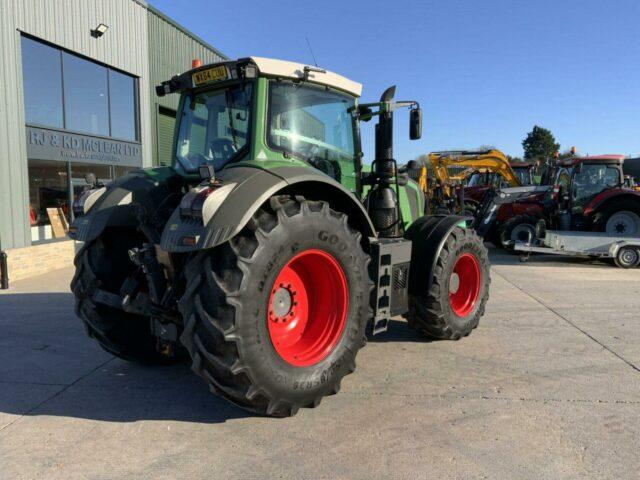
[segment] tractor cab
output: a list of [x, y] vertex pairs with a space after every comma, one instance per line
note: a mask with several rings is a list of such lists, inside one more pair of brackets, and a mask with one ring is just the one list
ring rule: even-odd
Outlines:
[[200, 166], [210, 166], [215, 171], [249, 162], [259, 162], [264, 169], [279, 166], [313, 166], [355, 191], [356, 164], [360, 157], [360, 144], [353, 112], [362, 88], [360, 84], [325, 70], [284, 61], [252, 57], [231, 62], [202, 66], [196, 64], [195, 68], [160, 85], [157, 89], [158, 95], [181, 93], [175, 143], [174, 167], [181, 173], [197, 173]]
[[624, 181], [622, 171], [623, 156], [618, 155], [601, 155], [603, 156], [581, 157], [572, 158], [560, 163], [556, 177], [556, 183], [559, 194], [560, 208], [569, 211], [574, 219], [573, 223], [580, 224], [581, 218], [593, 203], [598, 201], [599, 197], [610, 195], [623, 188]]
[[521, 186], [528, 186], [536, 184], [534, 178], [534, 172], [535, 164], [527, 162], [510, 162], [510, 165], [519, 181]]

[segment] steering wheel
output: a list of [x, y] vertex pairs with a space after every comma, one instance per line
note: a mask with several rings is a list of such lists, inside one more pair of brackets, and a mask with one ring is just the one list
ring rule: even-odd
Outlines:
[[210, 149], [214, 160], [226, 160], [232, 156], [237, 150], [237, 149], [231, 139], [225, 138], [214, 138], [210, 143]]

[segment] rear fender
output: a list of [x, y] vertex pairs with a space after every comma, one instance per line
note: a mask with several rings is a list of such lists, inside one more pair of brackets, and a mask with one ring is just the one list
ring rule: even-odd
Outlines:
[[593, 214], [597, 211], [607, 206], [610, 201], [629, 200], [636, 201], [640, 207], [640, 192], [628, 189], [619, 189], [609, 189], [602, 192], [595, 196], [584, 208], [584, 215], [587, 217]]
[[162, 167], [154, 169], [134, 171], [109, 183], [102, 194], [95, 201], [85, 215], [78, 216], [71, 225], [69, 237], [78, 241], [88, 242], [94, 240], [109, 226], [123, 226], [138, 227], [138, 222], [132, 204], [139, 204], [150, 212], [155, 211], [162, 200], [172, 193], [179, 193], [182, 183], [182, 177], [176, 174], [174, 170], [166, 167]]
[[[215, 247], [231, 239], [243, 229], [257, 210], [273, 196], [279, 194], [302, 195], [309, 199], [326, 200], [333, 208], [346, 213], [352, 226], [362, 232], [364, 238], [375, 236], [375, 230], [361, 202], [349, 191], [330, 177], [314, 169], [302, 167], [286, 167], [269, 170], [243, 166], [237, 166], [220, 171], [216, 176], [224, 186], [208, 197], [203, 206], [203, 218], [191, 218], [181, 215], [179, 209], [175, 210], [163, 232], [161, 240], [161, 249], [172, 252], [186, 252]], [[184, 239], [190, 237], [196, 240], [193, 245], [187, 245]]]
[[453, 215], [425, 215], [412, 224], [405, 234], [405, 238], [412, 241], [411, 264], [409, 278], [409, 294], [414, 295], [427, 291], [432, 285], [435, 263], [450, 233], [458, 226], [464, 224], [468, 217]]

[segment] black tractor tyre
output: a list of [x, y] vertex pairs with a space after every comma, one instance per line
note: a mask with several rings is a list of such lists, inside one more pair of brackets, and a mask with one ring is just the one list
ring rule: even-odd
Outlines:
[[[489, 296], [490, 276], [490, 266], [487, 249], [474, 230], [457, 227], [451, 231], [444, 244], [434, 265], [433, 278], [428, 290], [416, 295], [410, 295], [409, 301], [410, 307], [409, 311], [404, 315], [410, 327], [430, 337], [449, 340], [457, 340], [468, 335], [478, 326], [480, 318], [483, 316]], [[463, 257], [466, 262], [473, 257], [479, 278], [473, 280], [473, 289], [477, 288], [477, 294], [474, 301], [465, 306], [463, 315], [458, 315], [454, 310], [454, 306], [450, 298], [454, 271]], [[462, 285], [457, 285], [458, 290]]]
[[472, 202], [465, 202], [460, 214], [462, 215], [466, 215], [475, 217], [477, 213], [478, 209], [478, 205]]
[[[593, 231], [602, 232], [606, 232], [607, 223], [612, 216], [619, 212], [629, 212], [639, 217], [640, 217], [640, 200], [634, 200], [626, 198], [628, 199], [612, 199], [603, 207], [598, 210], [593, 216], [591, 227]], [[630, 234], [640, 234], [637, 231]], [[625, 232], [620, 232], [621, 234], [625, 234]]]
[[530, 215], [518, 215], [509, 219], [500, 225], [496, 230], [496, 236], [495, 240], [499, 247], [508, 251], [513, 252], [514, 248], [511, 242], [513, 233], [516, 228], [521, 230], [526, 226], [527, 231], [521, 231], [522, 235], [517, 237], [519, 241], [528, 241], [533, 244], [536, 240], [536, 226], [539, 220], [540, 219]]
[[114, 294], [119, 294], [120, 288], [127, 277], [136, 274], [137, 268], [128, 257], [128, 249], [142, 244], [142, 240], [127, 231], [119, 231], [106, 234], [83, 246], [76, 256], [74, 262], [76, 269], [71, 285], [71, 289], [75, 297], [75, 313], [82, 321], [88, 336], [96, 340], [101, 347], [110, 354], [126, 360], [149, 365], [173, 363], [178, 360], [178, 356], [172, 358], [160, 354], [156, 348], [157, 338], [151, 333], [150, 318], [129, 313], [94, 301], [93, 296], [96, 287]]
[[[233, 239], [211, 250], [201, 252], [187, 267], [187, 287], [179, 306], [186, 324], [181, 340], [193, 359], [192, 369], [208, 383], [210, 390], [242, 408], [258, 414], [279, 417], [293, 416], [300, 407], [317, 407], [323, 397], [337, 393], [344, 376], [355, 371], [355, 355], [364, 344], [366, 324], [372, 316], [371, 303], [372, 283], [369, 272], [370, 257], [363, 250], [360, 233], [352, 229], [345, 214], [332, 210], [326, 202], [305, 200], [301, 197], [275, 196], [253, 216], [248, 225]], [[274, 283], [293, 261], [309, 251], [329, 256], [339, 264], [346, 280], [342, 287], [348, 301], [344, 311], [344, 326], [326, 355], [313, 364], [295, 365], [276, 350], [276, 342], [272, 336], [273, 295], [284, 285]], [[319, 298], [317, 306], [330, 305], [332, 292], [326, 284], [323, 292], [312, 292], [316, 283], [306, 283], [311, 297]], [[291, 310], [277, 314], [286, 316]]]

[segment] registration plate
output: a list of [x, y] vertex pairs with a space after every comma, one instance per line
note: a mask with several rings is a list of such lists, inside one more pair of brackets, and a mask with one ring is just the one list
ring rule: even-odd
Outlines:
[[194, 86], [197, 86], [212, 82], [223, 80], [227, 78], [227, 71], [225, 66], [218, 66], [196, 72], [192, 76]]

